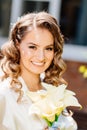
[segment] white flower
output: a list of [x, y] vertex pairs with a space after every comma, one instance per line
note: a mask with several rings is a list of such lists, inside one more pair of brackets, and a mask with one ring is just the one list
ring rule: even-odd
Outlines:
[[58, 87], [44, 83], [42, 83], [42, 86], [47, 90], [42, 90], [35, 92], [29, 92], [27, 93], [30, 98], [33, 102], [33, 103], [29, 109], [29, 114], [35, 114], [45, 119], [47, 119], [45, 120], [49, 123], [53, 123], [55, 121], [56, 117], [57, 115], [57, 118], [66, 107], [71, 106], [81, 107], [81, 106], [78, 101], [76, 97], [75, 98], [75, 93], [71, 91], [66, 89], [67, 86], [64, 84], [58, 86]]

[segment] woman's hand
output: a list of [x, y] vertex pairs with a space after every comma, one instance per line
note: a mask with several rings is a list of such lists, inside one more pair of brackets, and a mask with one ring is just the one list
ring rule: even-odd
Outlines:
[[[44, 130], [50, 130], [47, 126]], [[55, 129], [58, 130], [60, 130], [60, 128]]]
[[49, 130], [49, 128], [47, 127], [43, 130]]

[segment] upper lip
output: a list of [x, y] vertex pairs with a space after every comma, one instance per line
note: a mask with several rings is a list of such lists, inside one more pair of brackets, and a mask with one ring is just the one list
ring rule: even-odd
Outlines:
[[44, 65], [44, 62], [35, 62], [33, 61], [32, 63], [37, 65], [41, 65], [39, 66]]

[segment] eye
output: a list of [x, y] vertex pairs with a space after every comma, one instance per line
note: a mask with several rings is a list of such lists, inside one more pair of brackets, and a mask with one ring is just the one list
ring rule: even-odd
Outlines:
[[36, 49], [36, 46], [31, 45], [33, 46], [28, 46], [28, 48], [32, 49]]
[[55, 50], [54, 49], [53, 47], [47, 47], [46, 50], [51, 51]]

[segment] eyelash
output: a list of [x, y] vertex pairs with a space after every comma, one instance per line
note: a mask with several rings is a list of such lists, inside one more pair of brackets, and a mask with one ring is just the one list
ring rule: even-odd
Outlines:
[[[54, 48], [53, 47], [49, 47], [47, 48], [46, 49], [46, 50], [51, 51], [53, 51]], [[27, 48], [33, 49], [37, 49], [36, 46], [30, 46]]]
[[36, 47], [34, 46], [29, 46], [28, 48], [32, 49], [36, 49]]
[[46, 48], [46, 50], [53, 51], [53, 47], [48, 47], [50, 48]]

